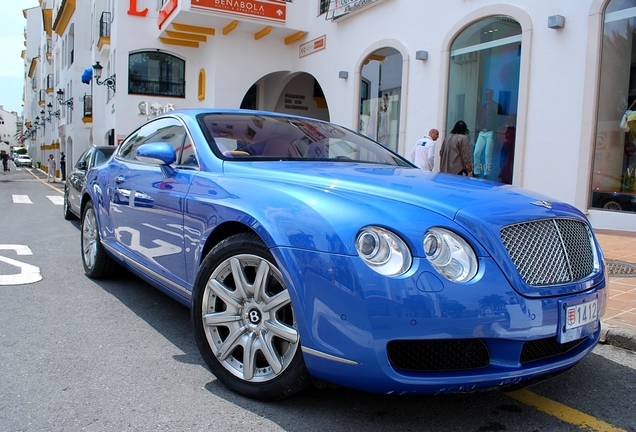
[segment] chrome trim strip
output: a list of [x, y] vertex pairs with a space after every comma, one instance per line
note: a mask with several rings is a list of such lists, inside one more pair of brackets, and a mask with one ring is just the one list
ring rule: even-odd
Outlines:
[[136, 268], [136, 269], [152, 278], [157, 279], [174, 290], [184, 295], [190, 299], [192, 295], [191, 291], [190, 291], [161, 275], [147, 268], [126, 256], [122, 253], [112, 247], [108, 245], [103, 242], [101, 242], [105, 249], [106, 249], [112, 254], [119, 257], [120, 260], [125, 262]]
[[319, 351], [304, 347], [302, 347], [302, 351], [307, 354], [313, 355], [325, 359], [330, 360], [352, 365], [358, 365], [358, 362], [338, 357], [324, 353]]

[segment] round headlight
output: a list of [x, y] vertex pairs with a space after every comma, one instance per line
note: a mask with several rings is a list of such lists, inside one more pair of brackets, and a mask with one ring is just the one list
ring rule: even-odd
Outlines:
[[441, 228], [430, 228], [426, 233], [423, 240], [423, 244], [426, 258], [439, 273], [446, 278], [454, 282], [465, 282], [471, 280], [477, 272], [478, 268], [478, 261], [475, 253], [471, 246], [460, 236], [451, 231]]
[[398, 276], [405, 273], [411, 267], [412, 261], [412, 257], [409, 249], [399, 236], [383, 228], [373, 226], [369, 226], [362, 229], [357, 235], [355, 244], [357, 252], [363, 261], [371, 268], [382, 275], [389, 276]]

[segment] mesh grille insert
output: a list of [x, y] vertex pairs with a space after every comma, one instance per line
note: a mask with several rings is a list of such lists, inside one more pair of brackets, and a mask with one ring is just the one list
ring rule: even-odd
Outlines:
[[501, 239], [519, 273], [525, 282], [531, 286], [543, 286], [566, 283], [579, 280], [593, 273], [595, 269], [595, 255], [592, 242], [592, 237], [587, 225], [581, 221], [566, 219], [547, 219], [506, 226], [501, 231]]
[[390, 363], [396, 368], [411, 371], [444, 371], [474, 369], [486, 367], [490, 362], [488, 349], [482, 341], [477, 339], [458, 339], [456, 340], [425, 340], [393, 341], [389, 342], [387, 349]]
[[586, 338], [576, 340], [562, 344], [558, 343], [556, 336], [549, 338], [530, 341], [524, 343], [521, 355], [520, 362], [525, 363], [550, 357], [564, 353], [574, 348], [584, 341]]

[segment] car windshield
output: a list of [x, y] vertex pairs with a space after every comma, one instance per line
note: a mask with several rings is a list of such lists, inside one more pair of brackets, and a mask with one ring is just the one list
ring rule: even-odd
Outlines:
[[310, 119], [280, 116], [271, 116], [256, 114], [204, 114], [199, 116], [199, 122], [214, 152], [223, 159], [248, 160], [273, 160], [352, 161], [397, 166], [412, 166], [409, 162], [380, 144], [340, 126]]
[[114, 145], [113, 147], [104, 148], [100, 148], [96, 149], [95, 158], [95, 165], [98, 165], [106, 161], [113, 153], [115, 149]]

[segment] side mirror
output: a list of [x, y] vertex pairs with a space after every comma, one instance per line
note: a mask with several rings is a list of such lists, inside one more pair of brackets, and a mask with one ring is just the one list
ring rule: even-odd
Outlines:
[[177, 157], [175, 149], [170, 144], [163, 142], [153, 142], [155, 143], [142, 144], [136, 151], [137, 159], [142, 162], [159, 166], [164, 176], [167, 178], [171, 177], [175, 171], [170, 165], [174, 163]]
[[174, 149], [170, 144], [163, 142], [155, 142], [141, 145], [136, 151], [136, 156], [139, 161], [150, 164], [163, 165], [170, 165], [176, 161], [176, 153]]
[[78, 169], [85, 171], [87, 170], [87, 165], [86, 161], [80, 161], [78, 164]]

